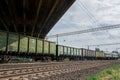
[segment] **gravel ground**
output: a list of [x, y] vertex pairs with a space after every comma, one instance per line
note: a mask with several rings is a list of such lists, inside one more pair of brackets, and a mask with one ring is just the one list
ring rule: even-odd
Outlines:
[[[98, 73], [102, 70], [106, 69], [116, 64], [120, 64], [120, 62], [114, 62], [116, 63], [112, 62], [110, 64], [99, 66], [86, 69], [74, 71], [75, 72], [64, 73], [57, 75], [44, 78], [43, 79], [43, 80], [86, 80], [86, 78], [92, 74], [94, 74]], [[38, 79], [38, 80], [42, 80], [42, 79]]]
[[[85, 80], [86, 77], [92, 74], [98, 73], [99, 72], [104, 69], [108, 68], [116, 64], [119, 64], [120, 62], [120, 60], [103, 60], [101, 61], [82, 61], [68, 62], [64, 62], [60, 63], [62, 62], [58, 63], [60, 62], [56, 63], [44, 64], [35, 63], [34, 65], [34, 62], [31, 66], [31, 64], [19, 64], [19, 66], [17, 66], [19, 68], [23, 67], [22, 68], [27, 66], [35, 68], [35, 66], [43, 66], [44, 69], [45, 67], [45, 66], [49, 65], [50, 67], [49, 67], [51, 70], [51, 72], [47, 71], [44, 73], [45, 72], [41, 73], [42, 72], [38, 73], [30, 72], [33, 74], [29, 75], [26, 74], [26, 78], [25, 76], [21, 76], [21, 75], [15, 79], [15, 78], [12, 77], [11, 79], [9, 78], [3, 79], [6, 80]], [[6, 65], [3, 65], [0, 67], [2, 72], [2, 68], [4, 69], [8, 68], [10, 69], [17, 67], [15, 66], [13, 66], [17, 64], [15, 64], [14, 64], [10, 66]], [[53, 66], [61, 66], [60, 68], [58, 67], [56, 67], [52, 70]], [[59, 68], [59, 69], [58, 71], [57, 68]], [[52, 68], [50, 68], [51, 66]]]

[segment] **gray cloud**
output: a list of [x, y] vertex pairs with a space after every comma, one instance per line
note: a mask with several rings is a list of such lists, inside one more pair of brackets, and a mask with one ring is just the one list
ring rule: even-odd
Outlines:
[[[77, 0], [72, 6], [65, 14], [60, 20], [54, 27], [50, 32], [48, 35], [63, 33], [68, 32], [82, 30], [90, 28], [93, 28], [103, 26], [109, 25], [118, 24], [120, 23], [120, 0]], [[120, 40], [120, 35], [119, 37], [120, 31], [120, 29], [112, 29], [114, 30], [103, 31], [91, 33], [82, 34], [70, 36], [64, 37], [59, 38], [60, 45], [61, 44], [73, 46], [80, 47], [87, 47], [83, 45], [101, 44], [108, 43], [112, 43], [119, 42]], [[112, 47], [111, 45], [110, 49], [107, 45], [108, 50], [114, 50], [116, 47], [120, 47], [120, 45], [115, 46]], [[102, 46], [104, 47], [100, 47], [104, 50], [106, 50], [106, 46]], [[51, 40], [56, 41], [55, 37], [54, 39], [48, 39]], [[84, 7], [82, 5], [81, 7], [81, 1], [84, 6]], [[86, 8], [84, 8], [85, 6]], [[85, 9], [87, 8], [87, 10]], [[93, 48], [95, 48], [94, 46]]]

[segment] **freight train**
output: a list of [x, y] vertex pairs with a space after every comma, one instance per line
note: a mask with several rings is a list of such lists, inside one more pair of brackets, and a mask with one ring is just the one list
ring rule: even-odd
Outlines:
[[77, 48], [60, 45], [57, 45], [56, 48], [57, 53], [56, 51], [57, 55], [56, 53], [58, 60], [64, 60], [65, 58], [69, 58], [69, 60], [109, 60], [118, 59], [118, 54], [117, 53], [103, 52], [105, 51], [96, 50], [92, 50], [81, 48]]
[[102, 51], [88, 50], [90, 49], [79, 48], [71, 47], [62, 45], [58, 45], [54, 42], [48, 41], [33, 37], [29, 36], [27, 36], [15, 33], [10, 32], [0, 31], [0, 56], [1, 58], [5, 56], [16, 56], [30, 58], [34, 59], [35, 61], [40, 60], [58, 60], [58, 61], [67, 59], [70, 60], [100, 60], [105, 59], [103, 60], [108, 59], [118, 59], [118, 56], [115, 52], [114, 54], [108, 53]]

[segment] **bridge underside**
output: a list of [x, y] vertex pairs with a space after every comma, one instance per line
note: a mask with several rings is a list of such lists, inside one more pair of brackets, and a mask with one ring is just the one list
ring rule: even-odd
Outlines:
[[46, 38], [45, 37], [47, 34], [56, 23], [62, 16], [73, 3], [76, 0], [0, 0], [0, 29], [3, 30], [11, 32], [15, 32], [17, 33], [26, 35], [31, 36], [42, 38]]

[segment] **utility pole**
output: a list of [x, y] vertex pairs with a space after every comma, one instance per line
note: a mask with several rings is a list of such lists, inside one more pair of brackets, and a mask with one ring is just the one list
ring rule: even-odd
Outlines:
[[120, 49], [120, 48], [117, 48], [116, 47], [116, 51], [118, 51], [118, 49]]
[[108, 48], [106, 48], [106, 51], [108, 51]]
[[87, 46], [88, 48], [89, 51], [89, 45]]
[[57, 40], [56, 38], [57, 42], [56, 40], [58, 46], [58, 33], [56, 36]]
[[117, 53], [118, 51], [118, 55], [120, 58], [120, 52], [119, 54], [118, 49], [120, 49], [120, 48], [116, 48]]

